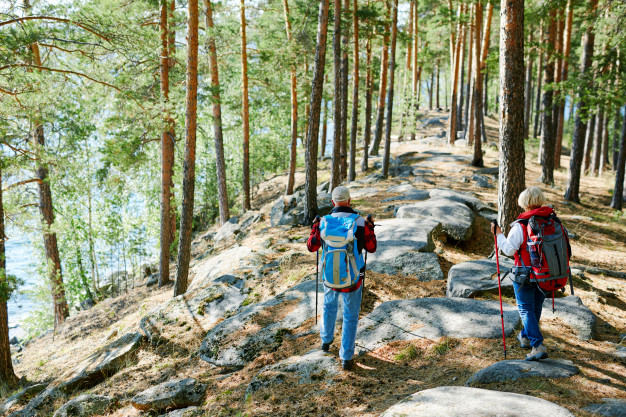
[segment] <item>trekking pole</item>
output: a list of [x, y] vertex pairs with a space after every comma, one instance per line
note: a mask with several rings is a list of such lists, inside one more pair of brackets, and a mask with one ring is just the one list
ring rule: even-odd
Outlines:
[[[315, 324], [317, 325], [318, 321], [317, 316], [318, 318], [318, 287], [319, 265], [319, 248], [316, 252], [316, 287], [315, 308]], [[320, 216], [318, 214], [315, 219], [314, 224], [320, 220]]]
[[507, 356], [506, 345], [504, 322], [503, 314], [502, 295], [501, 286], [500, 271], [498, 251], [497, 236], [496, 228], [498, 227], [497, 221], [493, 219], [494, 229], [494, 234], [495, 250], [497, 267], [498, 281], [499, 298], [500, 306], [501, 318], [502, 328], [503, 346], [505, 361]]

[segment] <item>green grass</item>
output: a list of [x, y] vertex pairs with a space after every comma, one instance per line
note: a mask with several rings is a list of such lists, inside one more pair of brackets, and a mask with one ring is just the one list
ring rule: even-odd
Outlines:
[[411, 344], [407, 346], [398, 353], [395, 356], [395, 360], [400, 362], [401, 361], [410, 361], [417, 358], [419, 355], [420, 357], [421, 352], [415, 345]]

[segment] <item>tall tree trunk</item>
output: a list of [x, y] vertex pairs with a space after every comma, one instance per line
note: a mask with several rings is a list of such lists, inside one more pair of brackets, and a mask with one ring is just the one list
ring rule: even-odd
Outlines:
[[[381, 72], [379, 86], [379, 90], [374, 138], [370, 151], [370, 155], [375, 156], [379, 155], [379, 150], [381, 139], [382, 139], [386, 92], [387, 88], [389, 48], [389, 29], [388, 24], [385, 27], [385, 33], [383, 38], [383, 42], [381, 54]], [[389, 10], [387, 10], [387, 14], [389, 17]]]
[[[344, 181], [347, 177], [347, 159], [348, 155], [347, 148], [347, 129], [348, 107], [348, 82], [349, 69], [348, 46], [348, 30], [342, 31], [342, 37], [341, 41], [342, 45], [341, 76], [342, 76], [341, 91], [342, 98], [341, 105], [341, 180]], [[350, 9], [350, 0], [344, 0], [343, 13], [349, 13]]]
[[554, 91], [552, 113], [552, 133], [554, 144], [553, 165], [556, 160], [556, 139], [558, 132], [558, 126], [560, 113], [559, 109], [563, 101], [559, 98], [560, 90], [558, 87], [561, 81], [562, 57], [563, 48], [564, 22], [564, 13], [563, 8], [557, 11], [558, 17], [556, 23], [555, 59], [554, 83], [556, 87]]
[[[474, 134], [473, 132], [474, 142], [474, 153], [471, 165], [478, 167], [484, 166], [482, 154], [482, 142], [481, 138], [482, 134], [481, 128], [482, 124], [482, 73], [481, 34], [481, 28], [483, 16], [483, 6], [481, 1], [477, 0], [475, 4], [475, 15], [476, 35], [474, 40], [475, 46], [474, 73], [473, 100]], [[488, 31], [486, 28], [485, 39], [488, 35]]]
[[601, 103], [598, 108], [596, 123], [596, 130], [593, 141], [593, 151], [590, 170], [590, 175], [598, 175], [598, 172], [600, 163], [601, 149], [603, 136], [604, 122], [604, 107]]
[[353, 61], [354, 68], [353, 73], [353, 97], [351, 129], [350, 151], [349, 166], [349, 181], [354, 181], [356, 177], [356, 147], [358, 128], [358, 118], [359, 102], [358, 98], [359, 82], [359, 38], [358, 15], [358, 7], [357, 0], [353, 0], [353, 34], [354, 38]]
[[498, 220], [503, 229], [515, 220], [520, 211], [517, 202], [519, 194], [525, 189], [525, 175], [524, 124], [524, 1], [517, 1], [501, 0], [500, 37], [500, 89], [499, 93], [500, 101], [500, 146], [498, 196]]
[[601, 176], [608, 165], [608, 157], [609, 135], [609, 130], [610, 114], [608, 110], [605, 114], [602, 142], [599, 166], [598, 169], [598, 176]]
[[[614, 116], [614, 124], [613, 137], [612, 144], [613, 152], [612, 165], [617, 172], [617, 168], [619, 157], [619, 151], [618, 144], [620, 140], [620, 134], [621, 128], [620, 123], [622, 120], [621, 113], [621, 109], [618, 105], [616, 109], [616, 113]], [[624, 110], [626, 114], [626, 107]]]
[[407, 24], [407, 35], [409, 41], [407, 47], [406, 60], [406, 64], [403, 72], [401, 88], [402, 105], [402, 109], [400, 121], [400, 125], [399, 140], [403, 140], [405, 135], [406, 120], [409, 116], [410, 112], [410, 94], [407, 99], [407, 77], [411, 72], [412, 68], [413, 36], [413, 18], [415, 1], [410, 1], [409, 6], [409, 16]]
[[328, 107], [329, 101], [324, 99], [323, 104], [324, 113], [323, 120], [322, 134], [321, 147], [321, 152], [320, 154], [322, 158], [325, 156], [326, 147], [327, 139], [327, 130], [328, 124], [327, 126], [328, 114]]
[[211, 80], [212, 112], [213, 118], [216, 165], [220, 219], [222, 225], [230, 218], [228, 193], [226, 183], [226, 171], [224, 155], [221, 107], [220, 87], [218, 65], [216, 47], [216, 40], [213, 31], [214, 25], [213, 21], [211, 0], [203, 0], [206, 11], [206, 25], [209, 30], [208, 42], [209, 56], [209, 65]]
[[[541, 109], [541, 91], [542, 87], [543, 55], [544, 57], [543, 51], [539, 48], [538, 54], [537, 81], [536, 103], [535, 108], [535, 115], [533, 135], [534, 139], [538, 137], [539, 133]], [[543, 21], [541, 24], [539, 38], [543, 40], [544, 36], [544, 32]]]
[[[178, 257], [174, 297], [183, 294], [187, 291], [193, 216], [195, 180], [195, 165], [197, 118], [197, 91], [198, 69], [198, 35], [199, 13], [197, 0], [188, 0], [188, 30], [187, 39], [188, 43], [187, 52], [186, 93], [186, 130], [185, 157], [183, 172], [183, 195], [180, 232], [179, 237]], [[207, 11], [207, 20], [211, 19], [212, 24], [210, 2]]]
[[578, 87], [578, 93], [577, 91], [579, 105], [576, 117], [572, 140], [572, 146], [566, 192], [564, 196], [566, 201], [580, 202], [579, 192], [581, 171], [584, 154], [584, 147], [585, 135], [587, 128], [587, 108], [586, 91], [590, 84], [586, 77], [591, 69], [591, 65], [593, 53], [595, 36], [591, 18], [597, 6], [597, 0], [590, 0], [588, 6], [586, 31], [582, 41], [583, 47], [583, 51], [581, 59], [580, 73], [583, 81]]
[[621, 141], [618, 159], [615, 168], [616, 174], [614, 191], [612, 200], [610, 204], [610, 207], [616, 210], [622, 210], [623, 206], [624, 181], [626, 161], [626, 111], [622, 120]]
[[243, 212], [250, 210], [250, 186], [249, 153], [249, 142], [250, 138], [249, 129], [249, 100], [248, 87], [247, 54], [246, 26], [245, 9], [245, 0], [241, 0], [240, 8], [241, 18], [241, 53], [242, 75], [242, 111], [243, 133], [243, 166], [242, 171], [243, 187]]
[[[56, 235], [52, 230], [55, 219], [49, 176], [48, 175], [48, 168], [44, 161], [45, 143], [44, 127], [39, 120], [35, 120], [35, 128], [32, 139], [36, 157], [36, 176], [38, 180], [39, 188], [39, 206], [42, 222], [44, 245], [47, 262], [50, 275], [50, 283], [54, 306], [55, 328], [62, 324], [69, 315], [69, 310], [65, 294], [59, 253]], [[37, 67], [42, 65], [38, 44], [34, 43], [31, 46], [33, 61]]]
[[[169, 30], [168, 31], [169, 65], [170, 73], [175, 64], [175, 54], [176, 50], [175, 41], [175, 24], [176, 26], [175, 16], [176, 0], [170, 0], [170, 11], [168, 21]], [[173, 240], [177, 232], [177, 213], [176, 202], [174, 194], [174, 189], [173, 180], [171, 181], [170, 198], [170, 239]], [[169, 155], [170, 179], [174, 176], [176, 132], [176, 122], [174, 118], [170, 118], [171, 126], [171, 148], [172, 152]]]
[[434, 90], [435, 74], [436, 68], [433, 66], [431, 73], [430, 87], [429, 90], [429, 110], [433, 110], [433, 100]]
[[[297, 83], [296, 68], [295, 62], [291, 65], [291, 135], [290, 161], [289, 166], [288, 182], [286, 190], [286, 195], [290, 195], [294, 193], [295, 175], [297, 156], [297, 142], [298, 130], [297, 132], [298, 112]], [[283, 0], [284, 15], [287, 40], [291, 43], [292, 32], [291, 23], [289, 19], [289, 9], [288, 0]], [[325, 126], [323, 134], [324, 135], [323, 142], [322, 155], [324, 155], [326, 128]], [[324, 119], [326, 122], [326, 110], [325, 113]], [[291, 57], [294, 61], [295, 57]]]
[[413, 37], [412, 42], [413, 54], [412, 77], [412, 82], [410, 106], [411, 133], [409, 138], [412, 140], [416, 140], [417, 118], [416, 104], [417, 100], [418, 66], [418, 53], [419, 31], [419, 24], [418, 5], [417, 0], [411, 0], [414, 8], [413, 31]]
[[[170, 247], [173, 240], [171, 216], [176, 214], [172, 212], [172, 192], [173, 184], [172, 180], [174, 143], [174, 138], [172, 126], [172, 120], [167, 109], [164, 113], [164, 121], [165, 127], [161, 136], [161, 213], [160, 236], [160, 260], [159, 267], [160, 271], [159, 282], [159, 286], [164, 286], [170, 282], [169, 273]], [[161, 40], [162, 47], [160, 61], [160, 84], [162, 99], [166, 105], [169, 100], [169, 70], [170, 66], [169, 53], [169, 43], [168, 6], [167, 0], [161, 0], [160, 20]]]
[[436, 66], [437, 70], [436, 81], [436, 91], [435, 95], [436, 99], [436, 110], [440, 109], [440, 93], [439, 95], [440, 89], [440, 63], [439, 59], [437, 59]]
[[329, 6], [329, 0], [320, 0], [317, 36], [317, 44], [316, 48], [312, 83], [310, 105], [310, 121], [308, 125], [307, 136], [307, 145], [305, 153], [305, 169], [306, 173], [305, 186], [305, 201], [304, 220], [306, 224], [311, 223], [318, 211], [317, 202], [317, 161], [319, 125], [321, 105], [323, 90], [326, 47]]
[[[566, 82], [568, 78], [569, 59], [571, 50], [571, 40], [573, 21], [573, 9], [572, 0], [568, 0], [566, 12], [565, 25], [565, 30], [563, 38], [563, 48], [561, 72], [561, 82]], [[555, 167], [560, 169], [560, 164], [562, 149], [564, 122], [564, 115], [565, 105], [564, 101], [559, 103], [559, 111], [556, 137], [555, 160]]]
[[[531, 114], [530, 112], [531, 108], [532, 96], [531, 90], [532, 82], [532, 74], [533, 60], [530, 50], [528, 53], [528, 60], [526, 68], [525, 96], [524, 129], [524, 139], [527, 140], [529, 135], [529, 130]], [[532, 29], [527, 37], [530, 45], [533, 41], [533, 34]]]
[[383, 162], [382, 173], [385, 178], [388, 176], [389, 170], [390, 149], [391, 137], [391, 133], [393, 122], [393, 107], [394, 91], [395, 69], [397, 35], [398, 7], [398, 0], [396, 0], [391, 4], [392, 12], [392, 26], [390, 56], [388, 73], [389, 71], [389, 86], [387, 96], [387, 119], [385, 128], [385, 144]]
[[[467, 41], [468, 47], [468, 56], [467, 63], [468, 61], [467, 79], [464, 86], [462, 82], [459, 86], [461, 90], [460, 96], [464, 96], [465, 101], [461, 100], [460, 106], [464, 105], [463, 118], [459, 118], [459, 122], [458, 131], [463, 130], [467, 133], [470, 128], [473, 118], [473, 113], [471, 107], [473, 102], [472, 93], [473, 93], [472, 86], [473, 67], [474, 57], [474, 38], [476, 34], [474, 25], [470, 23], [470, 28], [464, 32], [464, 38], [463, 42], [465, 43], [465, 34], [467, 33], [468, 37]], [[472, 22], [474, 18], [473, 12], [471, 12], [470, 22]], [[467, 134], [464, 136], [467, 140]], [[463, 58], [462, 58], [462, 65], [464, 60]], [[463, 89], [465, 90], [465, 94], [463, 93]]]
[[597, 115], [593, 114], [590, 119], [585, 139], [584, 150], [583, 173], [585, 173], [590, 169], [591, 159], [591, 155], [593, 147], [594, 133], [595, 135], [596, 127]]
[[0, 386], [6, 386], [11, 387], [15, 386], [18, 380], [14, 372], [11, 356], [9, 337], [8, 318], [8, 313], [7, 302], [10, 296], [1, 290], [6, 287], [7, 278], [6, 269], [5, 242], [4, 211], [2, 195], [2, 165], [4, 161], [0, 160]]
[[[555, 143], [553, 117], [552, 111], [553, 107], [553, 93], [552, 89], [547, 89], [543, 95], [543, 106], [544, 110], [543, 121], [542, 144], [542, 173], [540, 181], [546, 184], [553, 184], [554, 154]], [[551, 52], [554, 48], [556, 37], [556, 9], [551, 9], [550, 14], [549, 27], [544, 40], [544, 44], [549, 48], [545, 70], [545, 85], [551, 84], [554, 80], [555, 66], [555, 55]]]
[[361, 171], [364, 172], [368, 170], [368, 162], [369, 148], [371, 136], [372, 101], [373, 89], [372, 66], [372, 46], [371, 35], [368, 35], [366, 46], [366, 86], [365, 109], [364, 134], [364, 145], [363, 158], [361, 164]]
[[[456, 40], [456, 44], [454, 48], [454, 59], [451, 60], [453, 63], [454, 68], [453, 75], [451, 82], [451, 95], [449, 116], [447, 134], [447, 141], [450, 146], [453, 146], [456, 140], [457, 124], [457, 94], [460, 60], [460, 52], [462, 39], [461, 32], [461, 24], [459, 20], [457, 33], [459, 35]], [[464, 5], [461, 5], [459, 15], [463, 14]]]
[[331, 190], [338, 186], [341, 182], [341, 158], [342, 118], [342, 80], [341, 45], [341, 11], [342, 7], [341, 0], [334, 0], [334, 23], [333, 46], [334, 75], [333, 124], [334, 128], [333, 137], [333, 147], [331, 171]]
[[[471, 65], [473, 42], [472, 44], [473, 28], [473, 24], [468, 28], [463, 28], [461, 36], [462, 38], [460, 61], [461, 68], [459, 84], [457, 111], [457, 131], [460, 131], [467, 127], [468, 121], [467, 117], [468, 107], [466, 104], [466, 97], [469, 98], [469, 87], [471, 79]], [[466, 56], [468, 56], [468, 64], [469, 68], [467, 74], [467, 82], [465, 82], [465, 66]], [[469, 43], [466, 38], [469, 34]], [[468, 51], [466, 51], [466, 43]]]

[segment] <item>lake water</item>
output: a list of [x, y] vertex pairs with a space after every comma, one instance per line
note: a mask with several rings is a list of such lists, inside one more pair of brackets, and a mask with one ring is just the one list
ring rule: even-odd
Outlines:
[[14, 294], [8, 302], [9, 332], [10, 337], [17, 336], [18, 338], [23, 337], [24, 333], [18, 324], [34, 309], [34, 304], [27, 294], [22, 293], [25, 290], [33, 289], [38, 279], [34, 271], [35, 256], [33, 246], [30, 240], [24, 235], [20, 235], [16, 233], [12, 233], [13, 237], [9, 238], [5, 243], [7, 272], [20, 278], [26, 282], [20, 288], [20, 294]]

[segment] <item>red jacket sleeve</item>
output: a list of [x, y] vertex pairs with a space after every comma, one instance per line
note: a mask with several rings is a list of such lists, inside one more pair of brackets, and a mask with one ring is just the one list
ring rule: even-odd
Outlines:
[[307, 242], [307, 247], [310, 252], [315, 252], [320, 249], [321, 245], [321, 239], [319, 227], [319, 223], [315, 223], [312, 227], [311, 232], [309, 238]]
[[365, 230], [365, 245], [364, 247], [367, 252], [372, 253], [376, 252], [377, 246], [377, 242], [376, 237], [374, 231], [374, 227], [375, 226], [366, 221]]

